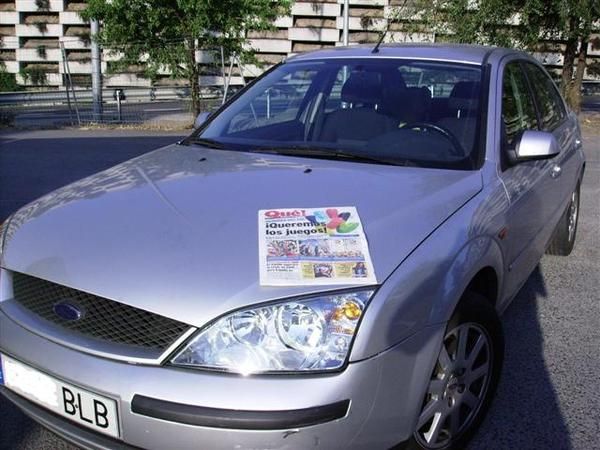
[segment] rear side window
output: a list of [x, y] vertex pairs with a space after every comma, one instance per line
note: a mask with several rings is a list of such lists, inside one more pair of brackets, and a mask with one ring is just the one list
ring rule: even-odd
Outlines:
[[539, 110], [542, 130], [547, 131], [551, 131], [557, 127], [566, 116], [566, 111], [559, 93], [554, 83], [545, 71], [535, 65], [527, 62], [525, 65], [528, 77], [529, 77]]
[[519, 63], [515, 62], [507, 64], [504, 73], [503, 82], [502, 105], [502, 115], [505, 145], [509, 148], [514, 148], [516, 141], [525, 130], [538, 129], [537, 118], [534, 103], [528, 88], [527, 80], [523, 72]]

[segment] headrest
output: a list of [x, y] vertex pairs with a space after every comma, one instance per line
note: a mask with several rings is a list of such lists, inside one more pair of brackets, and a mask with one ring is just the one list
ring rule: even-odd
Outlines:
[[477, 109], [479, 103], [480, 89], [480, 83], [473, 81], [463, 81], [456, 83], [449, 96], [448, 105], [451, 109], [464, 110], [473, 110]]
[[382, 98], [382, 91], [381, 74], [376, 72], [356, 71], [358, 72], [353, 72], [343, 85], [341, 93], [341, 99], [343, 102], [354, 103], [362, 103], [373, 104], [380, 103]]
[[384, 94], [386, 90], [395, 91], [402, 91], [407, 88], [406, 83], [400, 71], [395, 68], [390, 69], [386, 69], [381, 71]]
[[410, 101], [414, 102], [425, 103], [427, 104], [431, 99], [431, 93], [429, 89], [424, 86], [419, 87], [411, 87], [406, 89], [406, 93], [405, 95], [409, 96]]

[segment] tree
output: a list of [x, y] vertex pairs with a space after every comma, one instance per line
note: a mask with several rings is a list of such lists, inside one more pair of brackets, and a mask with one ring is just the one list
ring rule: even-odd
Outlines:
[[21, 69], [20, 72], [21, 77], [23, 78], [25, 82], [30, 82], [34, 86], [45, 86], [47, 83], [47, 74], [46, 72], [49, 67], [46, 65], [41, 65], [31, 64]]
[[80, 14], [85, 20], [96, 19], [101, 21], [101, 30], [97, 38], [102, 46], [113, 49], [120, 57], [115, 65], [116, 69], [133, 66], [142, 67], [145, 75], [151, 79], [165, 69], [174, 77], [187, 79], [190, 84], [193, 110], [198, 112], [200, 108], [200, 95], [199, 82], [200, 70], [195, 57], [197, 49], [212, 49], [223, 48], [226, 57], [234, 54], [243, 59], [251, 58], [252, 54], [247, 45], [247, 31], [270, 30], [276, 17], [289, 13], [290, 0], [154, 0], [150, 2], [146, 0], [89, 0], [86, 9]]
[[21, 90], [21, 87], [17, 83], [14, 74], [6, 72], [4, 66], [0, 63], [0, 92], [13, 92]]
[[[539, 51], [551, 49], [549, 42], [559, 43], [558, 48], [563, 58], [560, 88], [570, 107], [578, 113], [581, 108], [581, 89], [583, 78], [587, 65], [587, 55], [591, 47], [600, 48], [600, 43], [597, 39], [590, 41], [590, 37], [595, 28], [600, 27], [600, 1], [596, 0], [412, 0], [394, 9], [391, 18], [395, 22], [406, 24], [408, 30], [418, 29], [432, 31], [443, 40], [462, 43], [473, 43], [518, 48], [530, 51]], [[596, 72], [598, 67], [590, 67], [590, 72]]]

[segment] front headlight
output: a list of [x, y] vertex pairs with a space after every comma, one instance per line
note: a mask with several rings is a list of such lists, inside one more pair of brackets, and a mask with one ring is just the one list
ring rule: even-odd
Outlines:
[[180, 353], [170, 361], [175, 365], [214, 369], [245, 374], [270, 372], [313, 371], [337, 370], [344, 365], [361, 317], [369, 300], [374, 292], [373, 288], [365, 290], [322, 295], [282, 302], [238, 311], [222, 318], [199, 332]]

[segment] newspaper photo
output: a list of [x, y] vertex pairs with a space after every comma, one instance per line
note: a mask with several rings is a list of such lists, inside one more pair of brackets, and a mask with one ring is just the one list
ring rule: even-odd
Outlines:
[[321, 285], [330, 284], [376, 284], [377, 282], [368, 247], [368, 243], [356, 207], [324, 207], [314, 208], [259, 210], [258, 215], [260, 274], [260, 285], [267, 286]]

